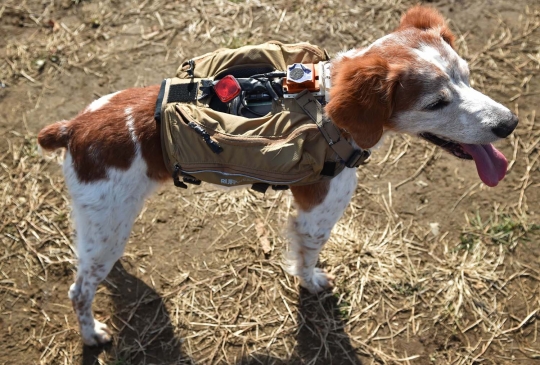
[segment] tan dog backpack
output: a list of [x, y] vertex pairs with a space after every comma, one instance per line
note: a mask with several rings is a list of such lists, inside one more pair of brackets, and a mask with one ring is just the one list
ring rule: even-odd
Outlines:
[[278, 190], [293, 185], [305, 185], [332, 178], [346, 167], [358, 167], [369, 156], [369, 152], [353, 146], [330, 120], [324, 117], [321, 104], [327, 100], [330, 79], [328, 57], [324, 50], [308, 43], [288, 44], [269, 42], [264, 44], [231, 49], [221, 49], [183, 63], [175, 78], [166, 79], [162, 84], [156, 107], [156, 121], [160, 123], [162, 144], [165, 162], [177, 186], [186, 188], [184, 182], [198, 184], [202, 181], [228, 186], [251, 184], [255, 190], [264, 191], [269, 185]]

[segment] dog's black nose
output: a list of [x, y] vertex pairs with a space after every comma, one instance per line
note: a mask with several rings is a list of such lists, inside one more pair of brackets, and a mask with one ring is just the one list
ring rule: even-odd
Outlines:
[[492, 130], [495, 135], [500, 138], [505, 138], [511, 134], [514, 130], [516, 127], [518, 123], [518, 117], [514, 114], [513, 113], [510, 119], [499, 124], [495, 127], [492, 127]]

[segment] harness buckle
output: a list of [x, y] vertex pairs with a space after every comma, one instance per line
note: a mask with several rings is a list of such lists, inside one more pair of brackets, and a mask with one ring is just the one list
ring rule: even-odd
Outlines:
[[193, 59], [191, 59], [187, 61], [187, 63], [189, 66], [189, 67], [186, 71], [187, 74], [192, 78], [194, 78], [195, 63]]
[[180, 188], [187, 189], [187, 185], [182, 182], [177, 178], [173, 180], [175, 186]]
[[186, 174], [183, 173], [183, 182], [188, 183], [194, 185], [200, 185], [202, 181], [190, 175]]
[[254, 183], [253, 185], [252, 183], [251, 189], [260, 193], [265, 194], [268, 188], [269, 188], [269, 184], [265, 183]]
[[371, 153], [370, 150], [355, 149], [353, 153], [345, 163], [346, 167], [351, 168], [356, 168], [366, 163], [366, 160], [370, 157]]
[[172, 176], [173, 180], [175, 186], [180, 188], [187, 189], [187, 185], [180, 181], [179, 179], [179, 175], [181, 171], [181, 169], [179, 165], [177, 164], [175, 164], [174, 169]]

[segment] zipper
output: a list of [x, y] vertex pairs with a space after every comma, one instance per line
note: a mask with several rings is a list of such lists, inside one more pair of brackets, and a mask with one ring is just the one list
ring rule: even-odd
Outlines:
[[[302, 180], [310, 175], [310, 174], [305, 175], [299, 178], [294, 180], [282, 181], [272, 181], [254, 177], [254, 176], [238, 173], [228, 173], [216, 170], [210, 170], [212, 169], [204, 170], [198, 170], [190, 171], [182, 169], [181, 171], [188, 174], [207, 173], [213, 173], [217, 174], [231, 177], [238, 176], [243, 177], [262, 182], [270, 184], [282, 185], [286, 185], [293, 184]], [[250, 182], [242, 185], [252, 184]]]
[[[280, 136], [276, 136], [275, 138], [263, 137], [256, 137], [244, 136], [243, 138], [249, 139], [249, 143], [255, 143], [270, 144], [278, 142], [282, 142], [285, 143], [290, 140], [295, 138], [302, 133], [310, 130], [317, 131], [319, 130], [318, 126], [314, 123], [305, 124], [297, 128], [283, 139], [279, 141]], [[238, 137], [232, 136], [231, 135], [213, 130], [211, 130], [212, 134], [211, 137], [217, 140], [232, 142], [239, 144]], [[190, 122], [185, 124], [193, 123], [199, 125], [200, 125], [204, 128], [203, 124], [197, 121], [190, 115], [188, 111], [183, 110], [181, 106], [177, 104], [175, 107], [177, 111], [186, 119]], [[244, 143], [248, 141], [242, 141]]]

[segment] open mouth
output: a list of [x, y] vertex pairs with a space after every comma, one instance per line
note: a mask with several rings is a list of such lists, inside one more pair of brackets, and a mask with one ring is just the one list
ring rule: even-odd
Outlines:
[[451, 154], [459, 158], [463, 159], [472, 160], [473, 158], [472, 156], [464, 151], [462, 145], [456, 142], [444, 139], [435, 135], [430, 133], [425, 132], [419, 134], [420, 137], [440, 147]]
[[446, 151], [459, 158], [469, 160], [474, 160], [476, 165], [477, 171], [480, 178], [486, 185], [493, 187], [497, 185], [506, 175], [508, 164], [507, 160], [504, 155], [491, 144], [470, 144], [460, 143], [445, 139], [430, 133], [425, 132], [419, 134], [420, 137], [440, 147]]

